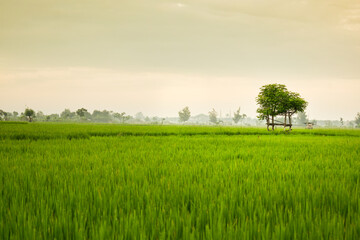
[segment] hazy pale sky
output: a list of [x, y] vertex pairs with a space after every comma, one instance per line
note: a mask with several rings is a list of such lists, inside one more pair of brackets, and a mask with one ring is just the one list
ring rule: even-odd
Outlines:
[[95, 109], [121, 111], [131, 114], [141, 111], [146, 115], [177, 116], [177, 111], [188, 105], [193, 114], [206, 113], [213, 108], [224, 113], [234, 110], [240, 106], [248, 116], [255, 117], [257, 108], [255, 99], [262, 85], [272, 83], [283, 83], [291, 90], [298, 92], [310, 103], [307, 112], [311, 119], [353, 119], [360, 108], [360, 0], [191, 0], [186, 1], [158, 0], [75, 0], [0, 0], [0, 109], [7, 111], [23, 111], [26, 106], [49, 113], [60, 113], [65, 107], [74, 110], [84, 107], [91, 111]]

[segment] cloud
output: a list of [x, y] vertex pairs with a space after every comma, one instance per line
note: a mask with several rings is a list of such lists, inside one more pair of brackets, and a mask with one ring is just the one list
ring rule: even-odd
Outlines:
[[106, 0], [101, 2], [91, 0], [65, 1], [55, 0], [50, 2], [45, 0], [23, 1], [0, 1], [0, 67], [32, 67], [51, 68], [62, 67], [112, 68], [127, 71], [155, 71], [222, 75], [255, 76], [263, 75], [271, 78], [280, 76], [333, 77], [360, 77], [360, 70], [357, 65], [360, 59], [358, 44], [360, 40], [358, 29], [358, 11], [354, 0], [310, 0], [306, 1], [284, 0], [246, 0], [242, 1], [228, 0], [161, 0], [147, 1], [143, 0], [123, 1]]
[[360, 4], [356, 4], [358, 5], [354, 5], [352, 8], [345, 10], [341, 19], [340, 22], [344, 29], [351, 31], [354, 31], [360, 33]]

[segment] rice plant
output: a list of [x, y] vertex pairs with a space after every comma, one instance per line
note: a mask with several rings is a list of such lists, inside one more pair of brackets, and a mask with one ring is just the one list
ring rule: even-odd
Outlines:
[[360, 130], [317, 130], [309, 131], [296, 129], [288, 135], [281, 131], [269, 132], [259, 128], [168, 126], [135, 126], [80, 124], [0, 124], [0, 239], [220, 239], [360, 239]]

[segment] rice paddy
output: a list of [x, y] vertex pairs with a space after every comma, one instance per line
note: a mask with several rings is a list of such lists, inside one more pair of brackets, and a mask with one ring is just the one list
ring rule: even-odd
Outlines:
[[268, 132], [264, 128], [209, 127], [179, 126], [135, 126], [84, 124], [0, 124], [0, 239], [203, 239], [360, 239], [360, 130], [327, 129], [311, 130], [295, 129], [291, 133], [280, 131]]

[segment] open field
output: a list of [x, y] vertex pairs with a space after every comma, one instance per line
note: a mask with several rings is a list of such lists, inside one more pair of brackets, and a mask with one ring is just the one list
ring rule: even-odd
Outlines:
[[245, 239], [360, 239], [360, 131], [327, 129], [315, 130], [296, 129], [289, 134], [282, 131], [268, 132], [263, 128], [168, 126], [132, 126], [84, 124], [0, 124], [0, 239], [61, 239], [65, 238], [88, 239]]

